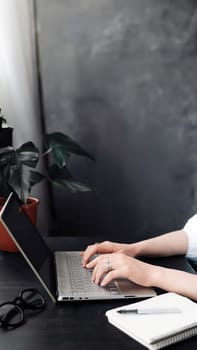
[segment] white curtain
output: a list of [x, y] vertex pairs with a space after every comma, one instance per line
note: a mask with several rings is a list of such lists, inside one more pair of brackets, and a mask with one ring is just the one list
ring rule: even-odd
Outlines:
[[[41, 143], [41, 128], [39, 108], [38, 91], [36, 67], [34, 19], [33, 12], [33, 0], [0, 0], [0, 11], [1, 15], [0, 22], [0, 107], [8, 123], [14, 128], [13, 135], [13, 140], [14, 146], [18, 146], [22, 143], [31, 140], [40, 147]], [[42, 218], [38, 219], [38, 224], [45, 233], [48, 228], [48, 220], [43, 220], [43, 210], [45, 211], [46, 203], [46, 198], [44, 185], [39, 185], [33, 188], [32, 194], [45, 199], [41, 201], [39, 213]]]
[[32, 0], [0, 0], [0, 11], [1, 15], [0, 26], [0, 105], [7, 120], [14, 128], [14, 143], [17, 144], [33, 138], [38, 143], [39, 141], [40, 126], [37, 91], [37, 81], [35, 61], [33, 11]]

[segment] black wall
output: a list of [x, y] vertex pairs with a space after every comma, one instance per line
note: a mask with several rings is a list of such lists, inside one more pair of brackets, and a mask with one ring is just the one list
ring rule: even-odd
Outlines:
[[53, 193], [54, 219], [52, 234], [107, 234], [120, 240], [124, 236], [132, 240], [154, 235], [182, 227], [186, 219], [196, 211], [197, 171], [196, 167], [197, 141], [197, 6], [196, 0], [64, 0], [38, 0], [37, 5], [39, 28], [39, 41], [45, 112], [47, 131], [63, 130], [74, 138], [95, 155], [97, 160], [95, 164], [83, 159], [76, 159], [70, 166], [78, 179], [86, 181], [95, 187], [98, 192], [74, 196], [67, 195], [61, 190], [55, 189]]

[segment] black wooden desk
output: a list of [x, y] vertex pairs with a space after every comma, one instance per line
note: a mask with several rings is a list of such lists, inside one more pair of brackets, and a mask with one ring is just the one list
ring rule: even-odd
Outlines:
[[[33, 287], [37, 287], [46, 296], [47, 302], [47, 307], [45, 311], [38, 315], [34, 316], [26, 314], [26, 322], [23, 326], [11, 331], [5, 331], [0, 328], [0, 349], [5, 350], [82, 350], [101, 350], [106, 349], [121, 350], [141, 350], [145, 349], [144, 347], [108, 323], [105, 315], [105, 311], [111, 308], [128, 303], [128, 300], [124, 301], [102, 301], [76, 302], [57, 305], [53, 304], [50, 300], [26, 263], [23, 258], [19, 253], [0, 253], [0, 302], [11, 300], [24, 288]], [[48, 238], [49, 245], [57, 250], [68, 249], [82, 250], [87, 245], [87, 239], [79, 238]], [[175, 257], [177, 258], [159, 259], [153, 261], [163, 265], [192, 272], [194, 272], [184, 257]], [[197, 337], [172, 346], [169, 348], [175, 350], [190, 349], [196, 349], [197, 345]]]

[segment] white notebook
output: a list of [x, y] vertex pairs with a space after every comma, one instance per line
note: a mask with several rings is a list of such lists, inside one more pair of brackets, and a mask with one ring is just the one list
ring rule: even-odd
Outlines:
[[[107, 311], [106, 314], [109, 322], [134, 339], [151, 350], [160, 349], [166, 346], [182, 341], [195, 335], [197, 335], [197, 303], [175, 293], [166, 293], [152, 298], [113, 309]], [[137, 314], [131, 313], [121, 314], [116, 311], [121, 310], [126, 310], [135, 309], [143, 311], [149, 311], [149, 314]], [[173, 313], [161, 313], [157, 314], [158, 309], [163, 312], [168, 311], [178, 311]]]

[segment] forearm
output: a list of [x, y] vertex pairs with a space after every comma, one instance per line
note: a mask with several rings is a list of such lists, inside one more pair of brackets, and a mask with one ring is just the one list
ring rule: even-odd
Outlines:
[[174, 292], [185, 296], [197, 301], [197, 275], [177, 270], [156, 266], [151, 265], [151, 268], [149, 265], [148, 272], [148, 284], [154, 287], [157, 287], [170, 292]]
[[149, 239], [135, 243], [130, 245], [131, 253], [131, 255], [136, 256], [162, 256], [181, 255], [185, 255], [187, 251], [188, 244], [188, 240], [187, 235], [184, 231], [175, 231]]

